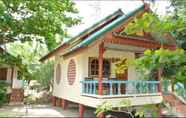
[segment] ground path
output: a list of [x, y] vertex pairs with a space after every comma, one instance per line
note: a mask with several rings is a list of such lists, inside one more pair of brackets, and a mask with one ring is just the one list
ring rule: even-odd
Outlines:
[[[62, 110], [62, 108], [58, 107], [53, 107], [50, 105], [30, 105], [32, 106], [17, 105], [11, 106], [13, 105], [9, 106], [5, 106], [1, 108], [0, 109], [0, 117], [12, 117], [16, 116], [25, 117], [77, 117], [79, 116], [78, 107], [77, 105], [70, 105], [67, 110]], [[85, 110], [85, 117], [95, 117], [94, 113], [95, 109], [89, 108]]]

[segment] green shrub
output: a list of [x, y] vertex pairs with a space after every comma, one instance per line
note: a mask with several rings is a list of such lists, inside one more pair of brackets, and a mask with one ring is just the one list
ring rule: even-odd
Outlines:
[[5, 81], [0, 81], [0, 108], [3, 104], [7, 103], [7, 92], [6, 94], [8, 85]]

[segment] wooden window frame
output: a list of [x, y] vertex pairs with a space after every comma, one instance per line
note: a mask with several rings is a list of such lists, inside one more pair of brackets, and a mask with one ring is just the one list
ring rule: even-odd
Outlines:
[[[98, 77], [98, 72], [99, 74], [98, 70], [99, 72], [99, 67], [98, 58], [96, 57], [89, 57], [88, 64], [88, 76], [91, 77]], [[109, 63], [109, 67], [110, 65], [109, 70], [109, 74], [107, 75], [106, 76], [103, 72], [103, 77], [110, 77], [111, 71], [111, 60], [107, 58], [104, 58], [103, 62], [104, 61], [110, 62]], [[96, 66], [95, 64], [94, 66], [94, 70], [95, 68], [94, 72], [90, 72], [92, 71], [92, 66], [91, 68], [92, 64], [91, 65], [92, 61], [96, 60], [97, 62]], [[91, 74], [94, 73], [96, 74]], [[103, 68], [104, 70], [104, 67]]]

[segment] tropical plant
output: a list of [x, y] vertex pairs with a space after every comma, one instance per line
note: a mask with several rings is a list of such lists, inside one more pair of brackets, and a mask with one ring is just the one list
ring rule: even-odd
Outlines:
[[6, 82], [2, 81], [0, 81], [0, 107], [7, 102], [7, 90], [8, 84]]
[[[118, 103], [118, 104], [113, 105], [113, 104], [107, 101], [103, 102], [100, 106], [99, 104], [98, 106], [95, 113], [98, 115], [96, 116], [99, 116], [103, 114], [104, 113], [113, 111], [117, 112], [118, 111], [122, 112], [126, 114], [130, 114], [128, 115], [132, 118], [137, 117], [144, 118], [145, 114], [145, 112], [151, 111], [148, 113], [153, 113], [149, 115], [152, 115], [150, 116], [156, 118], [157, 116], [157, 112], [158, 114], [157, 110], [159, 109], [157, 105], [151, 104], [149, 104], [142, 106], [139, 108], [135, 110], [132, 107], [131, 101], [128, 99], [124, 99], [119, 102]], [[135, 113], [133, 112], [134, 110], [135, 112]], [[160, 105], [159, 107], [161, 107]], [[117, 108], [119, 109], [116, 109]]]
[[122, 59], [121, 60], [116, 62], [115, 64], [116, 68], [115, 70], [117, 74], [122, 74], [126, 72], [124, 71], [126, 71], [128, 67], [128, 63], [126, 58]]
[[97, 106], [97, 108], [95, 112], [97, 115], [98, 118], [100, 116], [104, 113], [110, 111], [113, 109], [113, 106], [110, 102], [106, 101], [102, 103], [102, 104]]

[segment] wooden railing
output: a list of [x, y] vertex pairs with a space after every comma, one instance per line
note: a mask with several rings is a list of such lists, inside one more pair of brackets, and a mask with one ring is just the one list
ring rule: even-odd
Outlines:
[[[102, 81], [103, 89], [103, 95], [124, 95], [141, 94], [147, 94], [158, 93], [158, 84], [161, 82], [157, 81], [152, 81], [134, 80], [129, 80], [125, 81], [119, 80], [104, 80]], [[82, 94], [98, 95], [98, 80], [83, 80], [82, 82], [81, 80], [82, 88]]]

